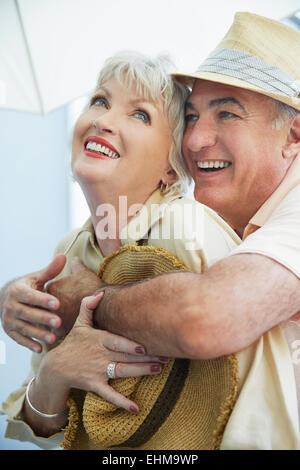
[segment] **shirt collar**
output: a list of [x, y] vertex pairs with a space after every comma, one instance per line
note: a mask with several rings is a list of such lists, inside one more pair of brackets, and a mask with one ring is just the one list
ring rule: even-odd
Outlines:
[[[156, 190], [149, 198], [143, 206], [141, 210], [137, 213], [121, 231], [121, 239], [122, 245], [127, 244], [136, 244], [136, 242], [144, 238], [147, 238], [149, 230], [159, 219], [163, 217], [164, 212], [168, 204], [172, 201], [179, 198], [181, 196], [163, 196], [159, 190]], [[91, 217], [89, 217], [71, 242], [66, 251], [66, 254], [73, 245], [82, 232], [88, 232], [90, 235], [90, 242], [96, 251], [100, 251], [95, 237], [95, 233]]]
[[288, 193], [296, 186], [300, 183], [300, 153], [294, 161], [288, 170], [283, 180], [276, 190], [272, 194], [265, 202], [256, 213], [249, 222], [244, 231], [243, 238], [244, 239], [256, 230], [264, 225], [276, 208]]
[[94, 234], [94, 230], [92, 222], [91, 217], [89, 217], [82, 227], [80, 231], [85, 231], [90, 232], [93, 236]]
[[179, 195], [173, 196], [163, 196], [159, 190], [156, 190], [145, 203], [142, 208], [129, 222], [121, 231], [121, 240], [122, 244], [134, 244], [141, 239], [148, 238], [148, 233], [151, 228], [163, 215], [167, 205], [173, 200], [178, 199]]
[[100, 253], [100, 250], [96, 241], [96, 239], [94, 229], [92, 222], [91, 217], [89, 217], [82, 227], [78, 230], [69, 244], [64, 252], [66, 256], [70, 250], [73, 246], [82, 233], [86, 232], [89, 233], [89, 239], [92, 246], [97, 252], [98, 253]]

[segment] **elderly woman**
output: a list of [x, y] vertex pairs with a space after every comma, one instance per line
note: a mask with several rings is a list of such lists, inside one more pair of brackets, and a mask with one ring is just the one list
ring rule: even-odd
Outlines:
[[[184, 104], [188, 91], [168, 74], [169, 62], [165, 57], [151, 59], [135, 53], [121, 53], [107, 60], [100, 73], [96, 89], [87, 107], [77, 121], [74, 131], [72, 150], [72, 168], [74, 176], [81, 186], [92, 215], [81, 229], [67, 235], [58, 245], [56, 253], [65, 253], [66, 263], [58, 279], [71, 273], [71, 259], [78, 256], [89, 269], [97, 273], [103, 260], [124, 245], [145, 245], [159, 247], [179, 258], [187, 269], [200, 272], [227, 254], [240, 241], [233, 230], [211, 210], [194, 201], [182, 198], [189, 181], [181, 154], [181, 141], [184, 125]], [[3, 408], [9, 416], [7, 436], [32, 441], [45, 448], [51, 448], [61, 442], [65, 425], [70, 421], [68, 397], [71, 389], [92, 392], [133, 414], [139, 413], [139, 408], [135, 401], [125, 397], [108, 385], [108, 365], [118, 364], [111, 377], [125, 378], [159, 374], [166, 359], [145, 356], [141, 345], [93, 327], [92, 314], [101, 298], [101, 294], [84, 298], [76, 324], [61, 342], [44, 348], [43, 354], [33, 354], [32, 370], [23, 387], [9, 397]], [[163, 432], [149, 448], [167, 448]], [[76, 448], [95, 448], [85, 436]], [[191, 446], [199, 445], [190, 439]]]

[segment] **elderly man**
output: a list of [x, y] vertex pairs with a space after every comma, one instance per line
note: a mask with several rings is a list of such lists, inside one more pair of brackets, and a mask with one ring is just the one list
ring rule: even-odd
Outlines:
[[[193, 80], [193, 89], [186, 105], [186, 129], [183, 141], [183, 153], [195, 183], [195, 198], [213, 209], [231, 225], [244, 241], [230, 256], [217, 263], [202, 275], [182, 272], [159, 276], [139, 284], [119, 287], [104, 286], [104, 297], [95, 314], [95, 320], [102, 328], [135, 340], [146, 346], [147, 353], [198, 359], [206, 359], [239, 352], [240, 383], [239, 394], [224, 434], [221, 448], [277, 449], [281, 448], [300, 449], [296, 380], [300, 379], [296, 360], [292, 361], [296, 340], [300, 338], [300, 328], [290, 320], [296, 321], [300, 306], [300, 84], [300, 65], [297, 54], [300, 49], [300, 34], [281, 23], [248, 13], [239, 13], [224, 39], [196, 73], [178, 76], [178, 80]], [[83, 283], [95, 282], [93, 275], [79, 267], [75, 278], [78, 299], [92, 291]], [[71, 278], [53, 285], [51, 293], [63, 300], [62, 293], [72, 289]]]

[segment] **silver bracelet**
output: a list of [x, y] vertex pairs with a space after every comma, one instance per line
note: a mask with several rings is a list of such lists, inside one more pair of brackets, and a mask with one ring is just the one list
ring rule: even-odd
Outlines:
[[28, 384], [26, 390], [26, 400], [31, 410], [36, 414], [42, 417], [47, 418], [55, 418], [62, 414], [60, 413], [50, 414], [46, 414], [41, 412], [35, 408], [34, 407], [31, 403], [29, 397], [29, 393], [30, 387], [32, 383], [35, 379], [35, 377], [33, 377]]

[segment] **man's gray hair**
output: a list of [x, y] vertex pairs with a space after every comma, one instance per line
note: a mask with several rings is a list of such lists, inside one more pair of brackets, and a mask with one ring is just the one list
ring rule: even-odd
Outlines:
[[179, 195], [185, 193], [191, 180], [181, 150], [181, 145], [184, 129], [184, 105], [190, 91], [188, 87], [177, 82], [170, 74], [175, 71], [175, 67], [168, 55], [162, 54], [152, 59], [141, 53], [133, 51], [121, 51], [106, 60], [99, 74], [97, 84], [97, 89], [113, 76], [121, 83], [127, 87], [134, 86], [138, 93], [144, 98], [154, 102], [163, 99], [164, 110], [168, 119], [172, 132], [173, 137], [169, 155], [169, 161], [170, 165], [176, 174], [176, 181], [169, 187], [164, 190], [164, 194], [173, 195]]
[[272, 123], [273, 127], [278, 130], [282, 128], [286, 122], [287, 121], [293, 118], [297, 115], [300, 114], [300, 111], [299, 111], [291, 106], [277, 100], [273, 99], [271, 100], [273, 101], [275, 108], [276, 114], [277, 114], [275, 118]]

